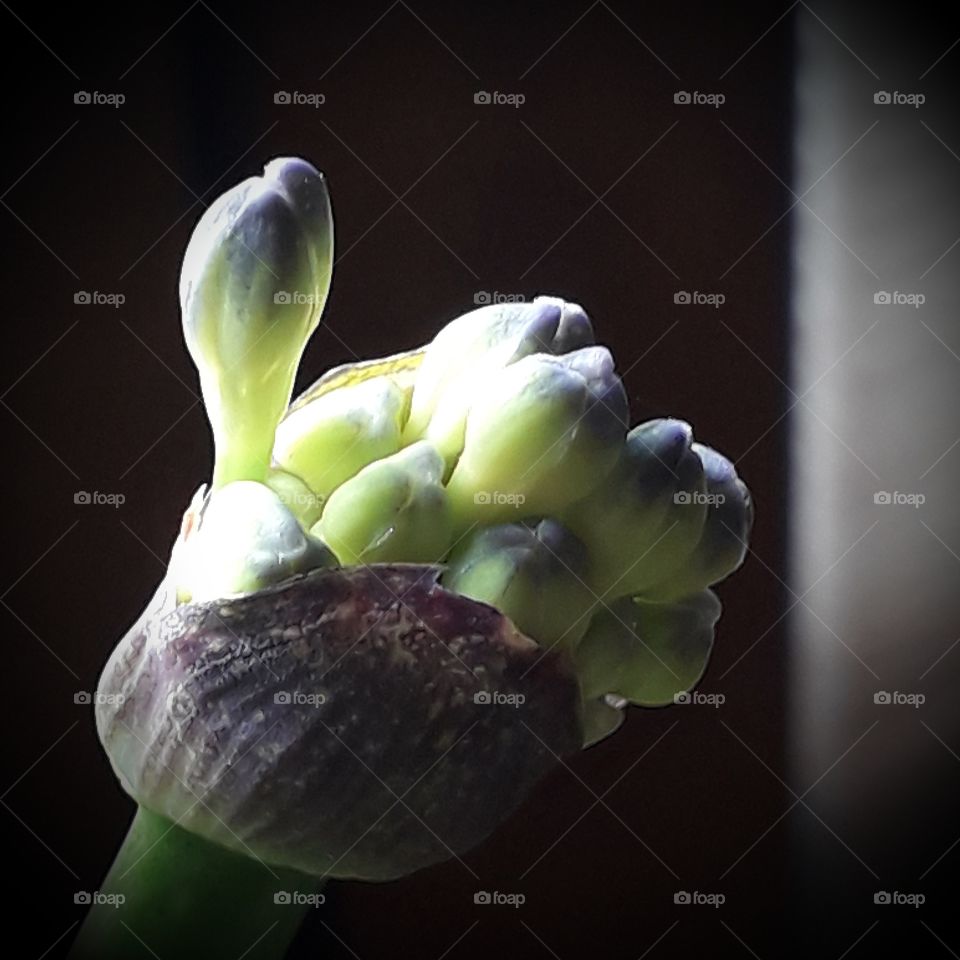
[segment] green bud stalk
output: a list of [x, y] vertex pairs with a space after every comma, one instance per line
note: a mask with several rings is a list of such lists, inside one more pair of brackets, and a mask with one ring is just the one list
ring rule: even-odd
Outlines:
[[323, 176], [304, 160], [283, 158], [268, 163], [263, 176], [248, 179], [216, 200], [199, 221], [187, 247], [181, 272], [180, 297], [185, 338], [200, 375], [201, 387], [215, 441], [214, 490], [234, 480], [264, 481], [269, 467], [275, 429], [289, 402], [296, 370], [308, 339], [317, 326], [332, 278], [333, 228], [329, 197]]
[[69, 955], [71, 960], [145, 960], [153, 957], [199, 960], [282, 960], [306, 915], [323, 899], [324, 880], [270, 865], [242, 853], [232, 852], [142, 807], [137, 812], [127, 836], [98, 893], [119, 898], [119, 906], [96, 905], [91, 910]]

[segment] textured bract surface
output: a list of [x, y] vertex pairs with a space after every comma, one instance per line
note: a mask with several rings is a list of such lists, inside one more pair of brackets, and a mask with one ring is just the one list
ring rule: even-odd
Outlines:
[[563, 757], [579, 749], [582, 739], [578, 685], [565, 656], [546, 653], [493, 608], [448, 592], [436, 583], [437, 569], [418, 565], [374, 565], [315, 572], [241, 598], [178, 606], [166, 584], [111, 656], [100, 682], [97, 711], [98, 731], [124, 788], [145, 806], [216, 842], [269, 863], [334, 877], [388, 880], [464, 852], [482, 840], [519, 805], [535, 783]]

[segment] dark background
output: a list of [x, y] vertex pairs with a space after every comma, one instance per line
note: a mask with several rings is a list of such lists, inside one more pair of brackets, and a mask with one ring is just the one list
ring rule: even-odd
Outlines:
[[[0, 607], [8, 653], [3, 823], [18, 882], [3, 898], [13, 922], [40, 912], [23, 930], [22, 956], [59, 955], [82, 914], [72, 893], [97, 888], [133, 812], [96, 741], [90, 706], [74, 705], [74, 693], [93, 690], [104, 660], [159, 580], [183, 508], [212, 465], [208, 429], [180, 332], [176, 288], [181, 253], [205, 203], [279, 154], [303, 154], [330, 177], [339, 258], [324, 323], [303, 359], [300, 387], [334, 364], [409, 348], [473, 305], [476, 293], [555, 294], [583, 303], [623, 371], [636, 420], [675, 414], [691, 421], [699, 437], [732, 457], [755, 495], [758, 517], [747, 564], [720, 592], [725, 609], [703, 691], [725, 693], [725, 706], [631, 711], [624, 730], [554, 773], [515, 817], [465, 860], [481, 882], [456, 861], [388, 885], [330, 884], [325, 907], [308, 921], [293, 953], [303, 957], [448, 957], [687, 957], [703, 951], [730, 957], [865, 956], [899, 939], [938, 957], [960, 948], [957, 932], [924, 914], [942, 945], [903, 912], [874, 930], [873, 881], [844, 850], [847, 843], [884, 863], [886, 888], [927, 891], [950, 879], [947, 869], [918, 887], [896, 883], [917, 846], [929, 861], [956, 838], [957, 773], [927, 779], [909, 821], [864, 826], [848, 806], [827, 832], [802, 808], [780, 818], [806, 786], [789, 773], [787, 601], [788, 409], [791, 201], [792, 130], [796, 24], [811, 8], [760, 4], [492, 3], [206, 4], [131, 9], [6, 7], [0, 16], [10, 53], [0, 216], [6, 248], [3, 408], [7, 477], [7, 574]], [[890, 20], [932, 62], [960, 31], [906, 6]], [[477, 888], [525, 893], [522, 909], [473, 906]], [[677, 890], [723, 892], [722, 909], [673, 906]], [[77, 490], [123, 493], [121, 509], [74, 505]], [[724, 93], [723, 108], [674, 105], [677, 90]], [[721, 309], [673, 304], [679, 290], [724, 293]], [[77, 90], [124, 93], [122, 107], [74, 105]], [[524, 94], [522, 107], [474, 105], [477, 90]], [[124, 294], [122, 307], [74, 305], [80, 290]], [[324, 94], [321, 107], [275, 105], [278, 90]], [[922, 88], [948, 90], [960, 57], [954, 54]], [[874, 7], [862, 7], [860, 45], [875, 43]]]

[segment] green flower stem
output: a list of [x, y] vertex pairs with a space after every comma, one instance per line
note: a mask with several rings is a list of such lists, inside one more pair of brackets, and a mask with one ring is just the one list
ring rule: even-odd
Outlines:
[[[316, 894], [326, 881], [287, 869], [276, 868], [214, 844], [145, 809], [139, 808], [117, 857], [83, 925], [69, 957], [73, 960], [194, 960], [238, 960], [278, 960], [283, 957], [311, 904], [275, 902], [276, 893]], [[102, 900], [111, 895], [123, 895], [124, 902], [116, 906]]]

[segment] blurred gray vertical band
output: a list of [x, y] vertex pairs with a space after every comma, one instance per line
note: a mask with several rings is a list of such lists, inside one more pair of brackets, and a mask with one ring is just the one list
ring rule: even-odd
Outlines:
[[[958, 534], [960, 353], [957, 325], [960, 218], [960, 128], [947, 80], [960, 47], [936, 62], [954, 39], [892, 14], [840, 2], [820, 9], [821, 20], [802, 4], [796, 9], [798, 48], [794, 190], [804, 198], [793, 211], [794, 260], [791, 443], [791, 603], [802, 597], [790, 614], [792, 697], [790, 707], [794, 785], [799, 793], [828, 771], [808, 799], [848, 846], [854, 872], [856, 855], [892, 886], [904, 864], [915, 887], [939, 847], [915, 841], [931, 811], [930, 790], [957, 777], [960, 739], [954, 703], [960, 648], [960, 538]], [[919, 693], [927, 702], [916, 708], [902, 699]], [[844, 854], [825, 830], [819, 839]], [[861, 877], [882, 889], [867, 871]]]

